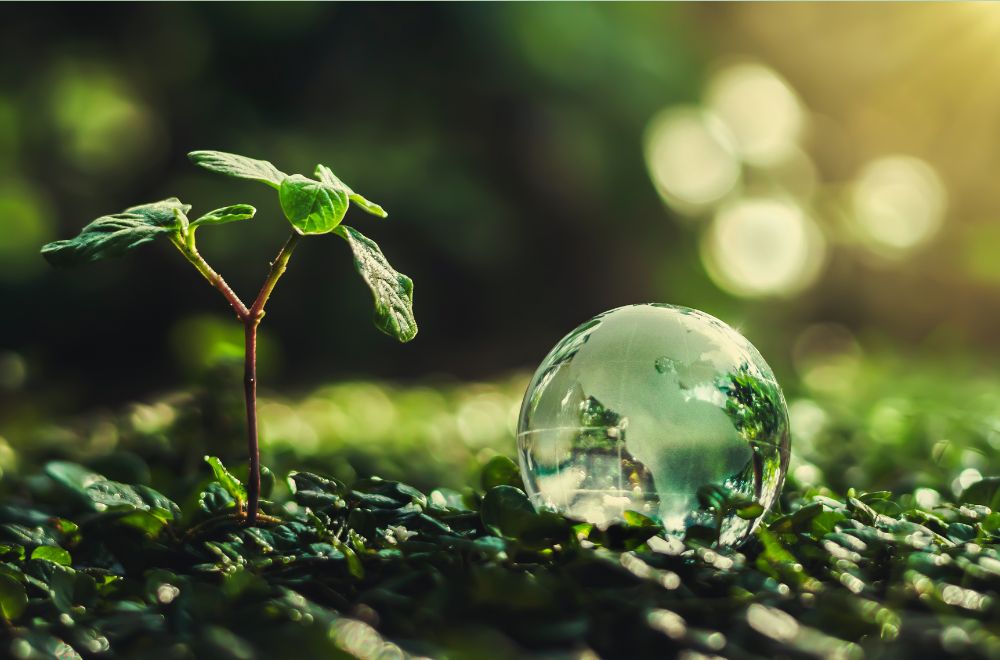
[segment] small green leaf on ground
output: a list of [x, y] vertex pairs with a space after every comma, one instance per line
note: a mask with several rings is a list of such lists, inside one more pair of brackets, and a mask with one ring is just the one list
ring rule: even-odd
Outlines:
[[188, 153], [189, 159], [196, 164], [211, 171], [235, 177], [262, 182], [275, 188], [279, 188], [282, 182], [287, 176], [268, 161], [259, 160], [231, 153], [207, 150], [201, 150]]
[[30, 559], [40, 559], [50, 561], [62, 565], [67, 566], [71, 565], [72, 561], [70, 553], [66, 550], [60, 547], [43, 545], [36, 548], [32, 551]]
[[483, 490], [487, 491], [496, 486], [505, 485], [523, 488], [523, 484], [517, 464], [507, 456], [499, 455], [489, 460], [483, 467], [480, 474], [480, 479]]
[[759, 502], [747, 502], [736, 507], [736, 513], [738, 517], [747, 520], [753, 520], [759, 517], [764, 512], [764, 508]]
[[215, 515], [237, 507], [235, 500], [225, 489], [220, 483], [213, 481], [199, 494], [198, 501], [199, 508], [204, 512], [211, 515]]
[[659, 528], [662, 526], [654, 520], [638, 512], [631, 510], [625, 510], [622, 514], [626, 526], [636, 528]]
[[342, 225], [335, 232], [348, 242], [354, 255], [355, 267], [372, 291], [375, 306], [374, 323], [377, 328], [403, 342], [411, 341], [418, 334], [412, 308], [413, 284], [411, 279], [392, 268], [376, 243], [351, 227]]
[[996, 510], [1000, 509], [1000, 477], [990, 476], [982, 479], [972, 484], [962, 492], [960, 499], [965, 502], [988, 506], [992, 509]]
[[502, 485], [491, 489], [485, 494], [480, 511], [482, 521], [485, 526], [499, 535], [510, 537], [516, 537], [531, 526], [537, 515], [526, 494], [521, 490], [512, 486]]
[[348, 205], [348, 193], [343, 189], [296, 174], [288, 177], [282, 181], [279, 191], [280, 203], [287, 219], [299, 233], [312, 235], [329, 233], [339, 225], [345, 215]]
[[205, 456], [204, 459], [210, 466], [214, 474], [215, 478], [223, 487], [236, 501], [238, 507], [247, 501], [247, 492], [242, 482], [228, 471], [219, 458], [212, 456]]

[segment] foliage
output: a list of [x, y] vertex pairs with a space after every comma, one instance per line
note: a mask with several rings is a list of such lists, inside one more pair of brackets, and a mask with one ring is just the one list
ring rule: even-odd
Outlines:
[[236, 497], [238, 511], [245, 514], [252, 525], [257, 515], [261, 482], [256, 397], [257, 386], [256, 363], [257, 329], [265, 313], [264, 308], [281, 276], [301, 235], [336, 233], [349, 243], [357, 269], [373, 293], [375, 305], [374, 324], [382, 331], [404, 343], [412, 340], [418, 332], [412, 309], [413, 282], [390, 266], [376, 243], [351, 227], [340, 226], [351, 200], [367, 212], [383, 217], [387, 215], [383, 209], [351, 190], [324, 165], [316, 166], [317, 181], [299, 174], [287, 175], [268, 162], [230, 153], [211, 151], [196, 151], [188, 154], [192, 161], [208, 170], [234, 177], [258, 181], [278, 189], [280, 205], [294, 230], [271, 265], [271, 269], [257, 296], [250, 305], [245, 304], [220, 275], [202, 257], [196, 246], [196, 231], [200, 226], [225, 224], [253, 218], [257, 209], [247, 204], [233, 205], [211, 211], [192, 222], [186, 217], [191, 207], [174, 198], [130, 208], [119, 214], [99, 218], [86, 226], [76, 238], [48, 243], [40, 251], [54, 266], [68, 266], [119, 256], [160, 236], [166, 236], [179, 251], [226, 300], [245, 329], [244, 384], [249, 462], [248, 488], [241, 498], [234, 492], [232, 477], [216, 464], [211, 465], [230, 493]]
[[[404, 342], [413, 339], [417, 331], [412, 310], [412, 281], [391, 267], [376, 243], [353, 228], [340, 225], [351, 202], [368, 213], [384, 218], [388, 216], [383, 208], [355, 192], [345, 184], [325, 165], [316, 165], [316, 180], [300, 174], [286, 175], [269, 162], [218, 151], [194, 151], [188, 155], [194, 163], [208, 170], [234, 177], [258, 181], [278, 189], [281, 208], [297, 235], [335, 233], [347, 241], [353, 253], [357, 269], [372, 291], [375, 304], [375, 325], [384, 332]], [[129, 208], [118, 214], [100, 217], [89, 224], [74, 238], [52, 242], [42, 247], [41, 252], [55, 266], [71, 266], [121, 255], [160, 236], [169, 238], [180, 251], [216, 287], [221, 278], [205, 264], [196, 248], [195, 231], [202, 226], [223, 224], [254, 218], [257, 209], [247, 204], [237, 204], [214, 210], [192, 221], [187, 218], [192, 207], [173, 197], [164, 200]]]
[[372, 291], [375, 307], [374, 324], [386, 334], [397, 337], [402, 341], [408, 341], [416, 335], [417, 330], [412, 311], [412, 298], [413, 284], [410, 278], [396, 271], [389, 264], [376, 243], [351, 227], [339, 226], [333, 231], [348, 242], [354, 255], [355, 266]]
[[[427, 494], [399, 482], [365, 478], [351, 485], [310, 472], [291, 472], [281, 498], [264, 502], [257, 527], [245, 527], [234, 513], [233, 477], [215, 458], [209, 461], [218, 480], [207, 481], [180, 507], [145, 485], [116, 483], [78, 464], [56, 462], [21, 480], [0, 510], [0, 611], [8, 623], [1, 636], [5, 650], [20, 657], [162, 657], [218, 655], [225, 658], [282, 656], [294, 648], [299, 657], [371, 657], [400, 652], [441, 657], [517, 657], [592, 652], [602, 657], [661, 657], [685, 650], [729, 657], [769, 656], [904, 657], [920, 654], [993, 656], [1000, 652], [996, 590], [1000, 589], [1000, 514], [981, 504], [946, 503], [923, 507], [885, 492], [835, 494], [823, 488], [787, 493], [784, 515], [775, 515], [742, 550], [710, 547], [694, 534], [685, 541], [658, 536], [659, 527], [641, 516], [603, 530], [531, 508], [509, 460], [497, 458], [484, 468], [485, 491], [436, 489]], [[726, 506], [719, 493], [705, 494], [710, 506]]]
[[[604, 531], [529, 510], [509, 452], [515, 443], [508, 425], [525, 384], [524, 376], [492, 384], [354, 382], [325, 386], [298, 399], [264, 397], [261, 410], [267, 462], [284, 476], [262, 487], [264, 519], [251, 530], [236, 524], [237, 499], [213, 476], [202, 456], [218, 447], [226, 460], [240, 460], [240, 404], [221, 372], [211, 372], [201, 388], [57, 427], [37, 425], [27, 437], [5, 429], [17, 453], [1, 453], [3, 504], [0, 508], [0, 608], [11, 622], [0, 649], [68, 649], [97, 658], [106, 644], [119, 657], [214, 654], [224, 658], [272, 655], [337, 656], [338, 651], [365, 658], [405, 651], [435, 657], [566, 657], [592, 651], [603, 657], [663, 657], [686, 651], [729, 657], [980, 656], [997, 655], [998, 532], [995, 411], [1000, 404], [1000, 386], [987, 376], [956, 378], [954, 364], [868, 359], [852, 388], [790, 386], [794, 457], [781, 504], [751, 542], [737, 551], [711, 548], [716, 529], [696, 528], [685, 543], [656, 537], [657, 528], [641, 516]], [[708, 510], [753, 509], [724, 491], [704, 490], [701, 500]], [[377, 473], [416, 483], [417, 489], [365, 477]], [[53, 456], [69, 456], [83, 463], [51, 462]], [[56, 581], [44, 588], [31, 579]]]
[[[179, 234], [187, 230], [187, 222], [185, 214], [191, 207], [182, 203], [176, 198], [170, 198], [162, 201], [130, 208], [121, 213], [101, 217], [88, 224], [76, 238], [52, 242], [44, 246], [41, 252], [52, 265], [67, 266], [119, 256], [160, 236]], [[249, 207], [251, 216], [254, 208]]]

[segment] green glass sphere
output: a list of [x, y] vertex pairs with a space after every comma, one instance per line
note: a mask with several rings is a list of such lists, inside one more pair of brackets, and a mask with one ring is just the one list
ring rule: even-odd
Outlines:
[[[679, 535], [692, 525], [716, 526], [720, 511], [718, 494], [731, 502], [757, 501], [766, 512], [779, 494], [788, 465], [790, 443], [786, 405], [778, 383], [762, 356], [741, 334], [712, 316], [689, 308], [659, 304], [625, 306], [598, 315], [563, 338], [543, 361], [530, 383], [521, 408], [517, 434], [522, 475], [533, 505], [601, 526], [624, 520], [626, 511], [635, 511], [661, 522], [669, 533]], [[729, 509], [721, 519], [719, 542], [732, 546], [744, 542], [764, 514], [746, 518]], [[706, 493], [713, 494], [715, 505], [706, 502]]]

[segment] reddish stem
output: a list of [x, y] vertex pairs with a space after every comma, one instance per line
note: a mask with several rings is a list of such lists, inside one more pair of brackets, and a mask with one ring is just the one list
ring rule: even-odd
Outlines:
[[172, 240], [175, 245], [213, 287], [217, 289], [226, 299], [241, 322], [245, 323], [249, 310], [236, 293], [231, 289], [222, 276], [209, 265], [199, 253], [192, 238], [188, 240], [176, 235]]
[[285, 271], [292, 252], [300, 238], [299, 234], [293, 231], [272, 264], [267, 278], [250, 308], [246, 306], [218, 273], [211, 268], [196, 249], [192, 234], [187, 241], [179, 235], [173, 239], [175, 245], [214, 287], [222, 293], [244, 326], [245, 334], [245, 354], [244, 383], [249, 461], [247, 514], [246, 521], [248, 525], [254, 525], [257, 519], [261, 481], [260, 472], [260, 460], [256, 397], [257, 382], [256, 377], [256, 347], [257, 329], [264, 314], [264, 308], [278, 281]]
[[288, 262], [300, 236], [297, 232], [293, 232], [282, 248], [271, 266], [271, 270], [252, 306], [242, 319], [245, 327], [245, 364], [244, 385], [247, 419], [249, 464], [247, 525], [254, 525], [257, 517], [261, 479], [260, 474], [260, 459], [256, 403], [256, 338], [257, 328], [264, 314], [264, 307], [278, 280], [286, 270]]
[[257, 515], [261, 482], [260, 473], [260, 459], [257, 418], [256, 399], [256, 339], [259, 320], [248, 319], [245, 323], [245, 357], [244, 384], [248, 437], [248, 448], [249, 460], [247, 524], [251, 526], [255, 524]]

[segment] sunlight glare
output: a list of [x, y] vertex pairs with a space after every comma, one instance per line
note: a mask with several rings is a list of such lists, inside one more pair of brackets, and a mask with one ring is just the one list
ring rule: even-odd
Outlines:
[[861, 172], [851, 191], [851, 200], [854, 218], [864, 237], [876, 247], [893, 252], [908, 251], [930, 240], [943, 224], [947, 201], [944, 185], [935, 170], [925, 161], [907, 156], [887, 156], [869, 163]]
[[721, 199], [736, 186], [740, 178], [740, 167], [733, 153], [732, 139], [716, 118], [696, 108], [677, 108], [662, 111], [651, 120], [645, 134], [645, 155], [650, 174], [661, 195], [668, 204], [682, 212], [696, 212]]
[[702, 239], [702, 258], [711, 278], [724, 290], [741, 297], [784, 296], [799, 292], [814, 282], [821, 269], [825, 247], [825, 239], [813, 220], [800, 206], [790, 200], [761, 198], [748, 198], [723, 207], [715, 216], [709, 229]]
[[726, 125], [734, 137], [740, 155], [748, 164], [766, 166], [778, 163], [793, 153], [804, 127], [805, 115], [798, 97], [789, 84], [770, 68], [756, 63], [741, 63], [722, 70], [710, 81], [707, 94], [707, 105]]

